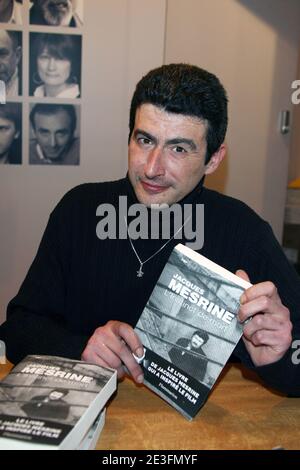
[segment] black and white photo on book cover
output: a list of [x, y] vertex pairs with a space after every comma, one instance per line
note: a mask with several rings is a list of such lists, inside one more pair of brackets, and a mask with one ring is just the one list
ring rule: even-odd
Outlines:
[[102, 367], [96, 365], [64, 358], [47, 356], [28, 356], [17, 365], [0, 384], [0, 449], [17, 448], [75, 449], [90, 429], [99, 413], [104, 407], [116, 388], [116, 370]]
[[189, 419], [193, 418], [205, 402], [212, 387], [242, 335], [242, 327], [237, 318], [239, 307], [239, 300], [243, 292], [250, 284], [187, 247], [179, 244], [174, 249], [140, 317], [135, 329], [146, 349], [142, 364], [144, 371], [144, 383]]

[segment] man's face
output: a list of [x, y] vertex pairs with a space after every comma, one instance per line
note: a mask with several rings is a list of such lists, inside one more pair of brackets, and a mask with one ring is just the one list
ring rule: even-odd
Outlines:
[[191, 344], [193, 349], [197, 349], [201, 347], [203, 345], [204, 341], [202, 337], [196, 334], [196, 335], [193, 336], [191, 340]]
[[36, 0], [35, 4], [36, 3], [39, 8], [44, 19], [46, 23], [50, 25], [55, 26], [61, 25], [68, 26], [70, 22], [71, 18], [73, 14], [73, 4], [72, 0]]
[[64, 156], [63, 155], [67, 149], [73, 136], [71, 130], [71, 119], [65, 110], [60, 110], [52, 115], [48, 115], [36, 113], [34, 117], [36, 139], [42, 150], [44, 156], [49, 159], [54, 160]]
[[20, 133], [16, 130], [14, 122], [8, 119], [1, 117], [0, 118], [0, 158], [7, 154], [14, 140], [14, 139], [18, 138], [19, 134]]
[[219, 165], [213, 165], [213, 159], [205, 166], [206, 146], [206, 124], [198, 119], [180, 114], [168, 113], [151, 104], [143, 104], [136, 110], [135, 124], [129, 145], [129, 177], [139, 202], [149, 206], [153, 204], [166, 204], [170, 205], [181, 200], [195, 188], [204, 174], [212, 173]]
[[65, 394], [59, 391], [54, 391], [49, 394], [49, 398], [52, 400], [57, 400], [61, 399], [64, 395]]
[[21, 55], [21, 49], [19, 46], [15, 50], [11, 39], [5, 30], [0, 30], [0, 79], [6, 83], [8, 83], [15, 72], [17, 68]]

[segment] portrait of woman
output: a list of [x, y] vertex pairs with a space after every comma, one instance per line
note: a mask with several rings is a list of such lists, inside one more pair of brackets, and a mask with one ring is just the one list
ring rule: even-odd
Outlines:
[[66, 98], [75, 99], [80, 97], [81, 67], [81, 36], [73, 35], [35, 33], [31, 33], [30, 38], [30, 95], [40, 98], [45, 97]]

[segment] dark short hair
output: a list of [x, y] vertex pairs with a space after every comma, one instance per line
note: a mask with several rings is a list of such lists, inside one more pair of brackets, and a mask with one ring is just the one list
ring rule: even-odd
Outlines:
[[211, 73], [196, 66], [182, 63], [174, 64], [164, 65], [151, 71], [140, 80], [137, 85], [131, 102], [129, 128], [129, 140], [131, 136], [134, 128], [136, 111], [142, 104], [151, 104], [161, 108], [167, 112], [186, 115], [207, 121], [207, 146], [206, 163], [219, 148], [225, 138], [228, 121], [227, 107], [228, 99], [224, 88], [217, 77]]
[[30, 113], [30, 121], [33, 129], [35, 130], [35, 115], [38, 114], [47, 115], [47, 116], [56, 114], [60, 111], [65, 111], [70, 118], [71, 124], [71, 132], [73, 136], [76, 128], [76, 114], [75, 109], [73, 105], [57, 104], [43, 104], [39, 103], [39, 104], [34, 105]]
[[19, 31], [5, 30], [7, 34], [11, 40], [13, 45], [14, 50], [16, 50], [21, 44], [21, 32]]
[[7, 103], [5, 104], [0, 104], [0, 117], [8, 120], [13, 122], [15, 126], [16, 131], [20, 131], [21, 129], [21, 120], [22, 116], [21, 105], [20, 103]]
[[197, 330], [192, 334], [191, 338], [195, 337], [193, 336], [198, 336], [203, 339], [204, 343], [202, 344], [206, 344], [208, 342], [209, 338], [209, 336], [207, 332], [203, 330]]

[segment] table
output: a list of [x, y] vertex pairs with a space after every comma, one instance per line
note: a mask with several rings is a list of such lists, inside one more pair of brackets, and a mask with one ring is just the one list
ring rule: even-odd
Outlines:
[[188, 421], [159, 397], [143, 386], [136, 386], [131, 380], [126, 379], [119, 385], [117, 394], [107, 408], [106, 423], [96, 449], [124, 450], [129, 449], [159, 450], [210, 449], [270, 449], [279, 446], [289, 449], [300, 449], [300, 398], [288, 398], [264, 387], [255, 374], [245, 370], [241, 365], [231, 365], [226, 367], [223, 373], [204, 406], [193, 421]]
[[[98, 450], [130, 450], [141, 449], [145, 450], [228, 449], [270, 449], [279, 446], [289, 449], [300, 449], [300, 398], [288, 398], [265, 387], [253, 372], [248, 371], [240, 365], [234, 364], [226, 367], [204, 406], [193, 421], [188, 421], [159, 397], [144, 386], [136, 386], [128, 377], [118, 385], [118, 391], [107, 407], [106, 422], [97, 445]], [[0, 379], [10, 371], [11, 365], [0, 365]]]

